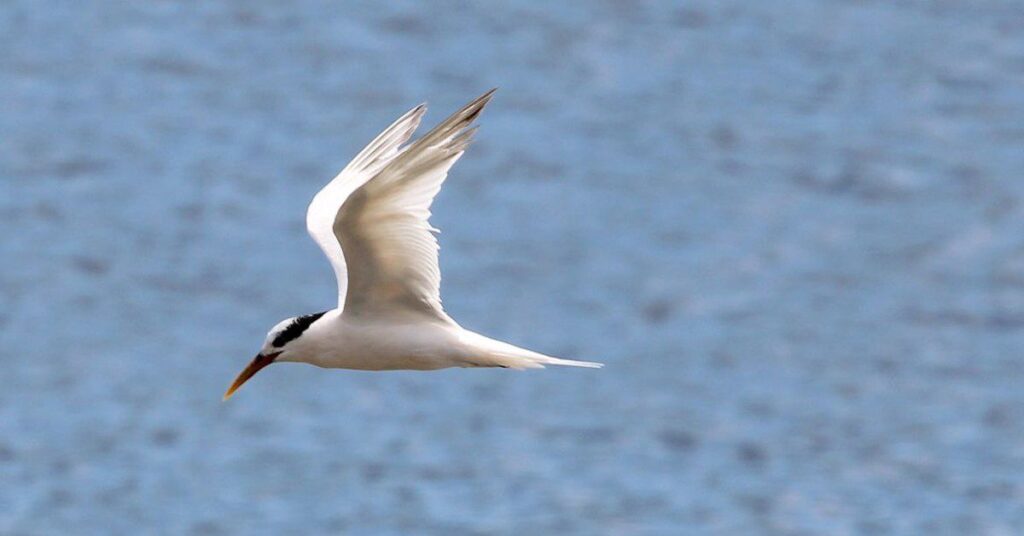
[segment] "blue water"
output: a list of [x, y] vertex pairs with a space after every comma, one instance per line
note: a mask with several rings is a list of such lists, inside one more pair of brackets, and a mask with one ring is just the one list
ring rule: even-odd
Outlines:
[[[1018, 534], [1024, 526], [1024, 9], [1019, 2], [842, 1], [541, 2], [75, 2], [23, 0], [0, 7], [0, 534]], [[219, 396], [279, 319], [332, 306], [335, 291], [331, 269], [303, 230], [307, 201], [377, 132], [414, 104], [429, 100], [431, 124], [493, 85], [502, 88], [484, 115], [478, 141], [456, 166], [435, 206], [447, 309], [464, 326], [547, 353], [608, 363], [604, 370], [482, 370], [373, 374], [288, 365], [265, 370], [226, 405]]]

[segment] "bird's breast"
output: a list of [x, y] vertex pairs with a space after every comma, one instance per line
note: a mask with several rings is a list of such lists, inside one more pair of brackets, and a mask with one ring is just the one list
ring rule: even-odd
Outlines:
[[457, 343], [458, 339], [447, 326], [430, 323], [384, 322], [355, 322], [342, 320], [318, 334], [315, 341], [311, 339], [306, 361], [321, 367], [363, 370], [429, 370], [457, 366], [460, 362], [461, 354]]

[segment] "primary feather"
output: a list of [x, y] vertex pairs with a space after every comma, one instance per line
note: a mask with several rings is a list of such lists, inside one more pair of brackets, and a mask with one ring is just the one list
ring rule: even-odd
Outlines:
[[399, 152], [374, 175], [351, 194], [337, 214], [333, 228], [348, 265], [348, 289], [343, 308], [345, 314], [353, 316], [394, 314], [400, 312], [418, 312], [444, 320], [450, 320], [443, 311], [440, 295], [440, 272], [438, 260], [438, 245], [429, 222], [431, 204], [453, 164], [461, 157], [475, 130], [468, 128], [494, 94], [491, 90], [461, 109], [421, 138]]
[[401, 145], [409, 139], [418, 126], [426, 110], [426, 106], [422, 104], [410, 110], [386, 129], [369, 144], [331, 181], [316, 194], [308, 207], [306, 220], [308, 232], [327, 257], [335, 273], [338, 290], [338, 307], [344, 306], [348, 281], [346, 261], [342, 248], [333, 230], [335, 220], [341, 207], [350, 194], [375, 175], [397, 155]]

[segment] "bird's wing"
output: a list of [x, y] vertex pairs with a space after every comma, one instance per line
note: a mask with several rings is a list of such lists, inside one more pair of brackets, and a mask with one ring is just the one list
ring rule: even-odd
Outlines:
[[345, 260], [341, 247], [333, 231], [333, 226], [338, 212], [348, 196], [387, 165], [398, 154], [401, 145], [407, 141], [417, 127], [427, 107], [421, 104], [405, 114], [386, 129], [357, 155], [336, 177], [316, 194], [307, 209], [306, 222], [308, 232], [330, 261], [336, 276], [338, 288], [338, 306], [342, 307], [345, 303], [348, 280]]
[[333, 230], [348, 262], [348, 291], [344, 305], [345, 314], [354, 316], [383, 315], [390, 316], [412, 312], [448, 320], [441, 306], [437, 240], [432, 233], [438, 231], [428, 224], [431, 204], [452, 166], [462, 155], [476, 128], [469, 128], [496, 90], [491, 90], [473, 101], [444, 121], [427, 134], [406, 147], [379, 172], [352, 193], [338, 212]]

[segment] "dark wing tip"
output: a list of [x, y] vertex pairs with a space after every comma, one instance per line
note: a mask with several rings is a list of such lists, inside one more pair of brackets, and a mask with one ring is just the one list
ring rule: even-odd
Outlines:
[[475, 99], [474, 103], [480, 103], [481, 108], [487, 104], [499, 88], [495, 87], [486, 92], [476, 99]]
[[459, 112], [454, 115], [458, 116], [462, 115], [462, 120], [464, 124], [468, 124], [475, 120], [489, 102], [498, 88], [496, 87], [491, 89], [475, 99], [467, 105]]

